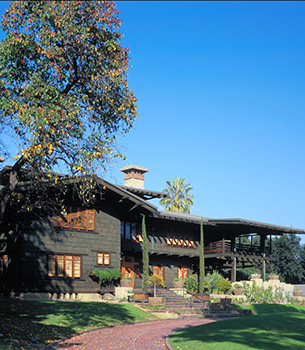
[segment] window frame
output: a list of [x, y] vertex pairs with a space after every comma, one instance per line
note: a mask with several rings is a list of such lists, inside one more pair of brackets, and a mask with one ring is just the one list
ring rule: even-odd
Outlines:
[[[57, 216], [53, 216], [53, 224], [55, 227], [59, 227], [66, 230], [82, 231], [89, 232], [94, 232], [95, 230], [96, 213], [95, 209], [91, 208], [91, 209], [80, 207], [69, 206], [67, 211], [67, 215], [63, 216], [59, 215]], [[81, 215], [83, 212], [84, 218]], [[77, 219], [74, 221], [74, 217]]]
[[[184, 280], [184, 279], [188, 278], [189, 274], [189, 270], [188, 267], [179, 267], [178, 265], [177, 270], [177, 278], [182, 280], [183, 282]], [[186, 271], [186, 276], [184, 276], [184, 275]]]
[[[143, 239], [139, 239], [137, 232], [137, 225], [136, 223], [121, 221], [121, 239], [125, 241], [132, 241], [136, 242], [143, 241]], [[128, 236], [127, 238], [127, 234], [128, 232]]]
[[[164, 266], [158, 265], [153, 265], [152, 268], [152, 273], [158, 275], [162, 277], [164, 281]], [[157, 271], [157, 273], [154, 272], [155, 268]], [[161, 271], [161, 275], [160, 273]]]
[[[69, 254], [48, 254], [47, 259], [47, 274], [49, 278], [64, 279], [82, 279], [82, 259], [81, 255]], [[69, 271], [71, 271], [71, 276], [69, 272]]]
[[[111, 254], [108, 252], [97, 252], [96, 255], [96, 261], [97, 265], [102, 266], [110, 266], [111, 264]], [[105, 263], [105, 256], [108, 256], [108, 263]], [[101, 255], [102, 263], [99, 262], [99, 258]]]

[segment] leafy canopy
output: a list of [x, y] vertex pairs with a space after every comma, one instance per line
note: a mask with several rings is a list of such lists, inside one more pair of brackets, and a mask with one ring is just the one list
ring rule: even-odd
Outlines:
[[113, 158], [122, 156], [116, 146], [116, 137], [129, 131], [136, 117], [136, 99], [128, 86], [127, 79], [129, 64], [129, 51], [120, 44], [122, 36], [118, 30], [121, 24], [115, 4], [111, 1], [16, 1], [11, 3], [2, 18], [1, 24], [6, 36], [0, 46], [0, 128], [18, 141], [19, 149], [15, 159], [23, 158], [24, 163], [34, 168], [51, 169], [57, 164], [73, 175], [104, 169]]
[[163, 190], [168, 196], [160, 200], [160, 204], [165, 206], [165, 210], [168, 211], [190, 213], [190, 208], [193, 204], [193, 195], [190, 193], [193, 189], [190, 184], [186, 184], [186, 180], [184, 178], [180, 179], [181, 178], [176, 178], [172, 181], [166, 181], [168, 187]]
[[305, 253], [305, 246], [300, 244], [301, 238], [295, 235], [291, 234], [285, 234], [279, 237], [275, 237], [272, 242], [272, 263], [270, 267], [270, 272], [278, 274], [284, 279], [286, 283], [303, 283], [305, 276], [305, 265], [304, 261]]

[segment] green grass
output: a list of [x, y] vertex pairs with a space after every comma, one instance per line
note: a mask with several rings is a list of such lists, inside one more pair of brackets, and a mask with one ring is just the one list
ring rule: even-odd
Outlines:
[[256, 315], [225, 320], [205, 325], [190, 328], [176, 332], [170, 338], [170, 344], [174, 349], [195, 350], [201, 349], [226, 350], [241, 350], [256, 349], [269, 350], [305, 349], [305, 306], [292, 305], [256, 304], [254, 305], [243, 305], [238, 307], [252, 310]]
[[[138, 308], [131, 304], [113, 304], [93, 302], [68, 302], [0, 300], [0, 332], [5, 336], [0, 338], [0, 350], [15, 349], [37, 349], [36, 344], [47, 344], [70, 335], [92, 329], [124, 323], [130, 323], [155, 319], [156, 317]], [[5, 338], [18, 339], [20, 344], [4, 341]], [[35, 343], [31, 340], [37, 341]]]

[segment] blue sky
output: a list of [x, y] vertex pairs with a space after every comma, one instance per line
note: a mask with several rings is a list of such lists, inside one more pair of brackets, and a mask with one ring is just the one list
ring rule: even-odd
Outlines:
[[[127, 157], [126, 161], [115, 165], [105, 178], [119, 184], [123, 184], [123, 175], [119, 169], [125, 165], [134, 164], [149, 168], [145, 181], [145, 188], [161, 191], [166, 187], [166, 180], [172, 180], [176, 177], [185, 178], [193, 187], [194, 201], [193, 214], [216, 218], [242, 218], [305, 229], [305, 166], [304, 162], [305, 146], [305, 2], [243, 2], [157, 1], [153, 2], [131, 1], [122, 1], [117, 3], [122, 21], [121, 31], [124, 35], [124, 45], [130, 48], [132, 69], [129, 75], [129, 84], [138, 99], [138, 119], [133, 130], [120, 142]], [[4, 12], [6, 2], [0, 2], [0, 13]]]

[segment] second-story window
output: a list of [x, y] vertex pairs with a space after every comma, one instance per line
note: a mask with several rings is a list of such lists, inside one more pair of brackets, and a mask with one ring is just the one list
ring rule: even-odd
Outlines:
[[137, 240], [136, 225], [135, 223], [121, 222], [121, 238], [124, 240], [136, 241]]
[[64, 216], [54, 216], [53, 218], [54, 226], [60, 227], [64, 229], [89, 231], [94, 231], [95, 227], [95, 209], [88, 209], [76, 207], [68, 207], [67, 214]]

